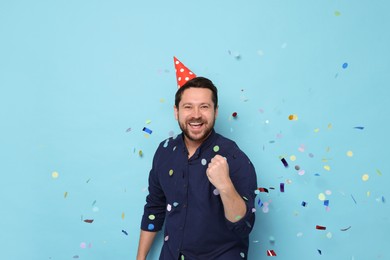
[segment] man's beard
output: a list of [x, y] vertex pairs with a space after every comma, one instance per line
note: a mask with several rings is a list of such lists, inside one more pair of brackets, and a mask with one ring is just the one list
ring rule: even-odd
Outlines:
[[[214, 118], [212, 124], [205, 128], [203, 134], [199, 136], [192, 136], [188, 126], [189, 122], [199, 122], [199, 120], [191, 120], [187, 122], [181, 123], [179, 120], [179, 126], [182, 131], [187, 139], [194, 142], [202, 142], [209, 136], [212, 131], [214, 127], [216, 118]], [[205, 126], [205, 122], [204, 121], [200, 121], [204, 124]]]

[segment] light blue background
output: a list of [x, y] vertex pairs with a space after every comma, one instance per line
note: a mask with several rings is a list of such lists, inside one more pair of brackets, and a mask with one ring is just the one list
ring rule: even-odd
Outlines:
[[[390, 259], [387, 245], [390, 240], [389, 200], [389, 111], [387, 103], [389, 97], [390, 41], [389, 2], [384, 0], [368, 1], [251, 0], [241, 1], [79, 1], [16, 1], [0, 2], [0, 117], [1, 122], [0, 151], [1, 259], [113, 259], [118, 260], [135, 258], [151, 160], [158, 143], [179, 130], [173, 115], [174, 94], [176, 89], [173, 55], [177, 57], [195, 73], [212, 79], [220, 91], [220, 113], [216, 127], [217, 131], [236, 141], [252, 160], [257, 170], [259, 187], [276, 188], [268, 193], [259, 194], [258, 199], [269, 204], [267, 213], [256, 203], [257, 221], [250, 239], [250, 259], [268, 259], [267, 250], [274, 250], [278, 259], [355, 259]], [[152, 250], [150, 259], [157, 259], [162, 240], [161, 235]], [[329, 201], [328, 211], [318, 197], [323, 192]], [[302, 177], [293, 167], [297, 165], [306, 171]], [[284, 156], [290, 165], [286, 170], [280, 160]], [[152, 135], [144, 135], [143, 126], [153, 130]], [[289, 114], [297, 114], [298, 121], [288, 120]], [[279, 183], [285, 183], [285, 193], [279, 191]], [[327, 226], [325, 231], [316, 230], [316, 225]], [[84, 223], [84, 219], [94, 219], [93, 224]], [[364, 173], [369, 175], [368, 181], [361, 180]], [[230, 116], [233, 112], [239, 113], [235, 120]], [[52, 172], [58, 172], [59, 178], [52, 178]], [[301, 201], [307, 201], [308, 207], [301, 207]], [[353, 157], [346, 156], [347, 151], [353, 151]], [[304, 144], [305, 151], [298, 150]]]

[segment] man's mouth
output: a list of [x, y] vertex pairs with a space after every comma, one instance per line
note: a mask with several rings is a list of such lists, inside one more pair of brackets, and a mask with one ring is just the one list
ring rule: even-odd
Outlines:
[[191, 122], [188, 124], [192, 127], [190, 128], [198, 129], [202, 127], [203, 125], [203, 123], [201, 122]]

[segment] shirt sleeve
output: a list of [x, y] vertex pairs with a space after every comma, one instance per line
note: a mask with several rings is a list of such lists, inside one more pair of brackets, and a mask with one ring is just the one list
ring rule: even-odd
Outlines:
[[254, 205], [256, 196], [255, 191], [257, 188], [257, 180], [255, 168], [247, 156], [241, 152], [232, 156], [229, 163], [230, 175], [235, 188], [242, 198], [246, 205], [246, 214], [238, 221], [234, 223], [226, 219], [227, 227], [234, 232], [239, 236], [244, 238], [247, 237], [252, 230], [254, 225], [255, 219], [255, 212]]
[[166, 211], [165, 212], [166, 203], [166, 199], [163, 191], [159, 181], [157, 168], [158, 160], [158, 150], [154, 156], [152, 169], [150, 171], [148, 180], [149, 184], [148, 189], [149, 193], [146, 198], [146, 203], [144, 207], [144, 211], [141, 222], [141, 229], [145, 231], [157, 232], [161, 230], [164, 222]]

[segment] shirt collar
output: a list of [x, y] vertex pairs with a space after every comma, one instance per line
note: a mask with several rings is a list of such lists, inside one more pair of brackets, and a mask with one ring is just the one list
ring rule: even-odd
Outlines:
[[[210, 134], [202, 144], [200, 145], [191, 158], [195, 158], [194, 159], [198, 158], [201, 153], [205, 150], [214, 142], [217, 137], [217, 135], [214, 129], [215, 128], [213, 128]], [[188, 154], [188, 151], [185, 144], [184, 139], [184, 133], [182, 133], [181, 136], [181, 142], [183, 146], [183, 150]]]

